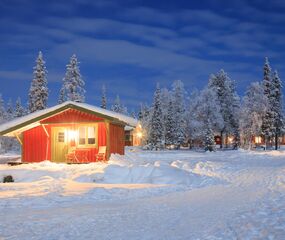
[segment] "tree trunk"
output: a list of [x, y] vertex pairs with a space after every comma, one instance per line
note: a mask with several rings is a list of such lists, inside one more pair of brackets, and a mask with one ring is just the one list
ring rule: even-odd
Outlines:
[[221, 131], [220, 134], [220, 149], [224, 148], [223, 147], [223, 131]]

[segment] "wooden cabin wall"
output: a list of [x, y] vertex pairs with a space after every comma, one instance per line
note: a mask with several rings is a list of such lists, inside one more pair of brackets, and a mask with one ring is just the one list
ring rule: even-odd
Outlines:
[[[49, 160], [51, 158], [51, 154], [50, 148], [51, 150], [50, 138], [47, 137], [47, 135], [42, 126], [38, 126], [38, 127], [33, 128], [24, 132], [23, 135], [22, 156], [22, 161], [25, 162], [40, 162], [45, 160]], [[50, 129], [47, 125], [46, 128], [50, 136], [51, 132]]]
[[125, 139], [125, 134], [124, 127], [119, 125], [111, 124], [110, 125], [110, 130], [109, 128], [110, 134], [110, 153], [117, 153], [123, 155], [124, 155]]
[[[48, 137], [42, 126], [39, 126], [23, 132], [22, 158], [22, 162], [40, 162], [46, 160], [51, 160], [51, 127], [56, 125], [44, 125], [50, 137]], [[110, 142], [109, 149], [110, 153], [117, 153], [122, 155], [124, 154], [125, 140], [125, 136], [124, 127], [119, 125], [111, 124], [109, 126]], [[107, 130], [105, 122], [98, 122], [98, 146], [108, 146], [107, 139]], [[88, 158], [89, 162], [94, 162], [96, 159], [96, 155], [98, 152], [98, 148], [90, 148], [88, 154]]]

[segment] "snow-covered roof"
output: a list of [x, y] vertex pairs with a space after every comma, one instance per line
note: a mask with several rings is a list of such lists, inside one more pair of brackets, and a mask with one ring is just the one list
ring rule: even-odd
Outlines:
[[137, 120], [131, 117], [118, 113], [88, 104], [68, 101], [61, 104], [42, 110], [41, 110], [13, 120], [0, 125], [0, 135], [7, 136], [14, 136], [14, 133], [19, 133], [32, 128], [40, 125], [40, 121], [44, 119], [52, 116], [71, 108], [78, 109], [83, 111], [87, 111], [92, 114], [99, 114], [114, 121], [119, 122], [124, 125], [134, 127], [138, 124]]

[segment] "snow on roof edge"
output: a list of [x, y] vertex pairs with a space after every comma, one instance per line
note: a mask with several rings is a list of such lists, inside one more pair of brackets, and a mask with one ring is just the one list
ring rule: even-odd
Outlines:
[[90, 111], [114, 118], [124, 123], [129, 126], [135, 127], [138, 123], [138, 120], [135, 119], [131, 117], [118, 113], [88, 104], [84, 103], [80, 103], [71, 101], [67, 101], [65, 102], [57, 105], [41, 110], [35, 112], [22, 117], [11, 120], [0, 125], [0, 132], [2, 132], [14, 127], [25, 123], [34, 119], [42, 116], [49, 113], [50, 112], [52, 112], [69, 105], [72, 105], [83, 108]]

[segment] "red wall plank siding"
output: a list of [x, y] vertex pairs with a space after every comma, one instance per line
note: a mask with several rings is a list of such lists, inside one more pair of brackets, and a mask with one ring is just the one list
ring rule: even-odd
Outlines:
[[124, 127], [122, 126], [111, 124], [110, 125], [110, 153], [117, 153], [123, 155], [124, 155], [125, 137]]
[[[51, 148], [50, 144], [50, 140], [47, 136], [42, 126], [39, 126], [24, 132], [23, 135], [23, 147], [22, 151], [23, 153], [23, 157], [22, 161], [25, 162], [39, 162], [45, 160], [50, 159]], [[50, 129], [51, 128], [47, 127], [46, 128], [50, 136]], [[48, 147], [48, 155], [47, 152], [47, 145]]]
[[86, 113], [79, 111], [75, 109], [69, 109], [65, 111], [49, 118], [45, 119], [42, 121], [41, 122], [42, 124], [47, 123], [61, 123], [84, 122], [88, 122], [103, 121], [103, 119], [93, 114]]
[[107, 144], [107, 133], [106, 126], [105, 122], [102, 122], [98, 123], [98, 146], [106, 146]]

